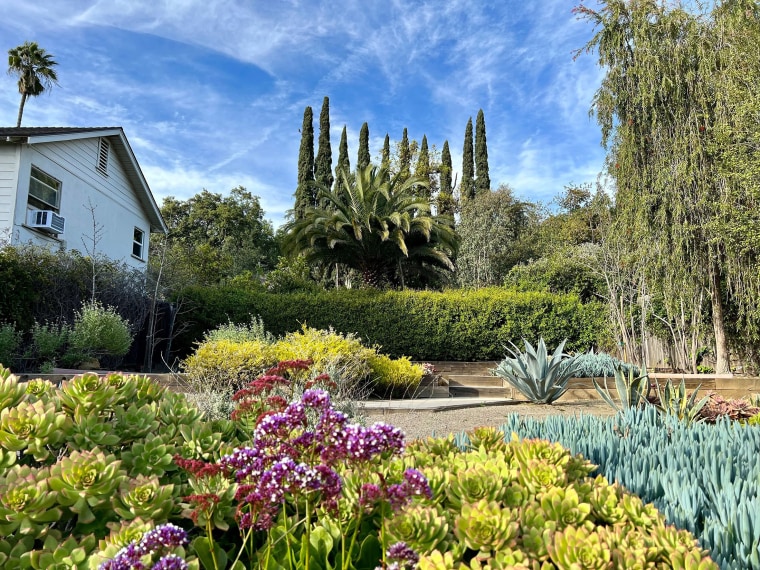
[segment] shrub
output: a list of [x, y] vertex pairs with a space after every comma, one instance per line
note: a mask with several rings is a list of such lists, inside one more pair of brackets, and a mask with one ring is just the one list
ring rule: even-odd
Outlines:
[[245, 324], [235, 324], [231, 320], [206, 333], [203, 338], [203, 342], [210, 342], [224, 340], [235, 342], [260, 341], [270, 344], [275, 341], [274, 335], [266, 331], [262, 319], [259, 317], [251, 315], [249, 323]]
[[118, 314], [113, 307], [104, 307], [96, 301], [84, 305], [76, 316], [74, 325], [69, 336], [69, 344], [74, 351], [94, 357], [122, 357], [128, 352], [132, 342], [132, 336], [129, 323]]
[[32, 340], [32, 355], [38, 362], [55, 362], [60, 356], [67, 344], [71, 328], [64, 324], [53, 324], [49, 323], [41, 324], [35, 322], [31, 332]]
[[185, 329], [173, 345], [184, 357], [206, 331], [228, 321], [245, 322], [251, 314], [260, 315], [268, 331], [279, 336], [298, 330], [304, 322], [310, 327], [324, 330], [331, 327], [337, 332], [356, 335], [371, 345], [378, 345], [391, 357], [407, 356], [418, 361], [443, 360], [500, 360], [503, 356], [503, 347], [516, 339], [541, 337], [554, 346], [566, 338], [568, 351], [586, 350], [590, 346], [606, 346], [609, 340], [606, 306], [600, 303], [582, 304], [576, 296], [537, 292], [517, 292], [494, 288], [473, 291], [457, 290], [442, 292], [418, 291], [334, 290], [308, 294], [270, 294], [227, 287], [188, 287], [179, 294], [189, 311], [179, 318], [177, 329]]
[[18, 351], [21, 341], [21, 333], [16, 330], [15, 324], [11, 323], [0, 323], [0, 364], [9, 367], [13, 364], [18, 355]]
[[413, 397], [419, 386], [425, 371], [422, 366], [411, 363], [409, 359], [405, 357], [394, 360], [387, 356], [379, 354], [372, 354], [369, 359], [369, 364], [373, 380], [372, 389], [374, 394], [382, 398], [394, 398]]
[[[522, 439], [539, 438], [559, 443], [598, 465], [598, 473], [610, 480], [615, 480], [662, 512], [669, 523], [693, 533], [711, 553], [712, 558], [723, 568], [757, 568], [755, 554], [760, 538], [760, 426], [746, 426], [721, 419], [714, 425], [699, 423], [686, 424], [674, 416], [660, 415], [653, 406], [642, 409], [629, 409], [608, 419], [591, 416], [569, 417], [552, 416], [542, 421], [509, 414], [500, 430], [504, 439], [514, 433]], [[468, 438], [463, 434], [456, 439], [461, 448], [467, 448]]]
[[603, 377], [614, 378], [616, 367], [623, 366], [623, 372], [627, 374], [630, 369], [635, 377], [640, 374], [640, 369], [635, 365], [624, 363], [618, 359], [604, 352], [594, 352], [592, 348], [589, 352], [577, 354], [574, 361], [577, 366], [577, 372], [578, 377], [589, 378], [601, 378]]
[[266, 342], [259, 340], [240, 342], [229, 340], [213, 340], [199, 345], [196, 351], [183, 362], [182, 369], [187, 374], [192, 388], [224, 392], [234, 391], [240, 388], [247, 382], [252, 380], [267, 368], [277, 362], [277, 357], [274, 352], [273, 346]]

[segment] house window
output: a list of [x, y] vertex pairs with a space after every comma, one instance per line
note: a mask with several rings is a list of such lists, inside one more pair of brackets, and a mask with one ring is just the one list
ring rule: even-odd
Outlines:
[[108, 140], [104, 138], [100, 138], [98, 151], [97, 164], [96, 169], [102, 174], [106, 176], [108, 175], [108, 163], [110, 147]]
[[140, 229], [135, 227], [134, 230], [133, 238], [132, 255], [137, 258], [143, 259], [144, 243], [144, 232]]
[[40, 170], [36, 167], [32, 165], [31, 169], [28, 199], [28, 205], [34, 208], [45, 210], [53, 210], [58, 212], [60, 201], [61, 182]]

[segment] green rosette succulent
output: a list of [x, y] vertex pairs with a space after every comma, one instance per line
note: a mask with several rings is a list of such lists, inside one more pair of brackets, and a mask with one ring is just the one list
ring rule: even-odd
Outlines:
[[187, 401], [184, 395], [172, 392], [165, 392], [159, 403], [158, 418], [161, 425], [161, 432], [172, 438], [177, 437], [181, 426], [192, 426], [202, 421], [203, 413], [196, 407]]
[[397, 542], [404, 542], [417, 553], [421, 555], [430, 553], [437, 549], [445, 551], [450, 544], [449, 523], [439, 507], [433, 506], [414, 505], [403, 510], [391, 518], [386, 518], [384, 522], [384, 529], [387, 539], [387, 544], [393, 544]]
[[113, 498], [112, 502], [114, 511], [124, 520], [132, 520], [138, 518], [150, 520], [155, 524], [162, 524], [167, 521], [174, 507], [176, 495], [175, 486], [171, 484], [161, 485], [157, 477], [138, 476], [137, 478], [122, 482], [118, 495]]
[[719, 570], [720, 567], [714, 561], [708, 557], [695, 551], [691, 551], [687, 553], [682, 553], [678, 552], [673, 554], [669, 562], [673, 570]]
[[537, 495], [545, 492], [555, 487], [563, 486], [567, 484], [567, 475], [563, 467], [541, 459], [534, 459], [528, 461], [526, 465], [522, 466], [518, 471], [517, 480], [531, 495]]
[[463, 469], [456, 469], [456, 476], [450, 477], [449, 485], [446, 489], [449, 505], [458, 512], [464, 503], [476, 503], [481, 500], [501, 502], [504, 497], [505, 485], [510, 484], [510, 480], [505, 481], [499, 470], [492, 465], [482, 464], [475, 464]]
[[99, 450], [91, 451], [73, 451], [69, 457], [64, 457], [51, 467], [49, 486], [58, 493], [58, 502], [78, 515], [78, 523], [89, 524], [96, 520], [95, 511], [106, 509], [110, 509], [111, 498], [117, 491], [125, 475], [120, 462], [112, 455], [107, 456]]
[[92, 416], [79, 417], [74, 421], [68, 443], [69, 447], [73, 450], [87, 450], [95, 448], [107, 449], [116, 445], [120, 442], [119, 436], [113, 432], [113, 424], [102, 416], [98, 415], [90, 415]]
[[475, 504], [466, 504], [462, 505], [461, 513], [456, 519], [454, 534], [468, 548], [477, 552], [482, 556], [488, 557], [492, 553], [504, 548], [511, 548], [516, 545], [519, 528], [517, 518], [520, 514], [516, 511], [502, 508], [495, 500], [490, 502], [484, 499]]
[[104, 375], [103, 379], [108, 385], [114, 387], [116, 390], [116, 398], [115, 403], [120, 406], [128, 405], [134, 402], [137, 391], [137, 384], [131, 381], [133, 376], [118, 373]]
[[613, 558], [615, 567], [636, 570], [641, 570], [656, 567], [656, 563], [660, 556], [660, 549], [649, 536], [636, 529], [621, 525], [616, 525], [603, 529], [607, 534], [607, 543], [614, 547]]
[[70, 430], [70, 419], [63, 414], [57, 412], [53, 403], [38, 401], [33, 403], [22, 402], [12, 409], [5, 409], [0, 412], [0, 445], [9, 450], [14, 451], [25, 450], [26, 454], [32, 455], [36, 460], [42, 462], [48, 459], [51, 454], [51, 450], [60, 445]]
[[444, 460], [458, 456], [460, 452], [460, 448], [456, 445], [453, 434], [449, 434], [446, 438], [440, 438], [429, 437], [425, 439], [420, 439], [414, 440], [407, 444], [406, 449], [406, 457], [413, 458], [414, 464], [408, 466], [419, 469], [437, 464]]
[[15, 569], [23, 570], [31, 567], [30, 553], [33, 549], [35, 540], [32, 536], [22, 536], [17, 534], [5, 537], [0, 539], [0, 568]]
[[679, 530], [672, 526], [662, 526], [660, 527], [651, 529], [650, 534], [652, 542], [660, 551], [660, 555], [658, 561], [664, 563], [679, 555], [686, 565], [686, 560], [696, 559], [700, 561], [704, 560], [707, 554], [700, 547], [698, 542], [692, 534], [685, 530]]
[[62, 542], [51, 536], [46, 539], [41, 550], [33, 550], [30, 556], [32, 568], [36, 570], [88, 570], [89, 566], [87, 559], [90, 553], [94, 551], [97, 543], [96, 538], [92, 535], [88, 535], [78, 540], [72, 537]]
[[14, 451], [6, 450], [0, 443], [0, 473], [4, 472], [7, 469], [16, 463], [17, 457], [17, 453]]
[[173, 461], [173, 457], [178, 448], [171, 442], [169, 437], [159, 433], [149, 436], [143, 440], [134, 442], [128, 450], [123, 451], [121, 456], [122, 464], [126, 471], [134, 476], [138, 475], [163, 477], [165, 473], [178, 470]]
[[55, 401], [60, 407], [60, 403], [57, 399], [56, 394], [56, 388], [54, 384], [48, 380], [38, 379], [33, 379], [26, 382], [25, 390], [28, 400], [32, 402], [40, 400], [44, 402], [51, 401]]
[[592, 492], [589, 497], [589, 503], [592, 509], [592, 515], [597, 521], [609, 524], [614, 524], [623, 522], [628, 519], [622, 504], [622, 500], [624, 495], [624, 489], [618, 484], [610, 485], [605, 477], [600, 475], [595, 479]]
[[572, 487], [566, 488], [553, 488], [541, 496], [540, 501], [541, 508], [547, 513], [547, 518], [557, 522], [560, 529], [569, 526], [580, 526], [589, 517], [591, 510], [591, 504], [580, 502], [578, 492]]
[[204, 423], [189, 425], [181, 425], [179, 429], [183, 441], [180, 445], [181, 449], [180, 453], [184, 458], [193, 459], [212, 460], [224, 454], [225, 449], [229, 446], [223, 446], [221, 434], [214, 432], [208, 424]]
[[513, 458], [516, 463], [522, 466], [527, 466], [536, 459], [552, 465], [563, 467], [569, 462], [572, 456], [570, 452], [560, 444], [538, 439], [528, 439], [520, 441], [514, 438], [510, 443]]
[[432, 493], [432, 497], [430, 500], [434, 503], [443, 503], [447, 498], [447, 490], [451, 480], [451, 476], [449, 471], [439, 467], [428, 466], [420, 470], [426, 478]]
[[520, 535], [519, 542], [522, 550], [528, 554], [532, 560], [543, 561], [548, 559], [548, 552], [546, 546], [551, 540], [553, 533], [557, 528], [557, 522], [548, 518], [545, 510], [541, 508], [538, 503], [533, 502], [525, 507], [521, 513], [519, 518], [520, 526]]
[[129, 382], [135, 386], [135, 399], [133, 403], [139, 407], [145, 404], [158, 403], [163, 399], [168, 392], [167, 388], [163, 387], [158, 383], [150, 378], [145, 376], [133, 376], [129, 378]]
[[647, 529], [664, 526], [664, 517], [651, 503], [645, 505], [638, 496], [626, 493], [622, 499], [622, 506], [626, 516], [626, 520], [631, 523], [634, 527], [642, 529]]
[[0, 485], [0, 535], [9, 536], [14, 533], [36, 537], [44, 537], [48, 531], [50, 523], [57, 521], [62, 517], [62, 511], [57, 505], [58, 498], [56, 493], [49, 488], [48, 482], [49, 468], [35, 469], [28, 466], [15, 465], [6, 474]]
[[[455, 559], [452, 553], [448, 551], [442, 552], [438, 550], [435, 550], [427, 554], [420, 556], [418, 563], [419, 570], [455, 570], [460, 568], [460, 563]], [[461, 566], [464, 567], [463, 563]]]
[[[527, 569], [537, 568], [541, 570], [542, 566], [534, 565], [533, 561], [529, 560], [524, 553], [518, 550], [504, 549], [499, 551], [491, 558], [482, 560], [477, 557], [471, 559], [468, 567], [463, 565], [459, 568], [463, 570], [500, 570]], [[549, 564], [545, 565], [549, 570]]]
[[483, 449], [488, 452], [497, 452], [502, 453], [506, 451], [508, 446], [505, 440], [505, 434], [497, 428], [489, 426], [482, 426], [474, 429], [468, 433], [469, 443], [471, 449]]
[[613, 568], [612, 550], [604, 539], [598, 532], [589, 530], [583, 527], [577, 528], [571, 526], [553, 534], [553, 540], [548, 543], [547, 547], [551, 560], [559, 570], [607, 570]]
[[17, 377], [11, 374], [9, 369], [4, 368], [0, 363], [0, 410], [13, 407], [19, 404], [25, 397], [25, 389], [24, 385], [19, 383]]
[[59, 392], [59, 399], [64, 410], [75, 419], [85, 418], [91, 415], [99, 415], [112, 409], [118, 398], [116, 387], [109, 385], [105, 378], [100, 377], [93, 373], [87, 373], [64, 382]]

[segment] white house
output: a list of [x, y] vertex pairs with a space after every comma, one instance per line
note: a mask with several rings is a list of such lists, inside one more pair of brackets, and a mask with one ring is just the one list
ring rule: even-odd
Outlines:
[[78, 250], [84, 254], [92, 253], [94, 232], [98, 232], [95, 254], [122, 261], [137, 269], [146, 268], [150, 233], [166, 233], [167, 229], [153, 196], [121, 127], [83, 128], [57, 127], [0, 127], [0, 239], [9, 240], [11, 244], [31, 243], [69, 250]]

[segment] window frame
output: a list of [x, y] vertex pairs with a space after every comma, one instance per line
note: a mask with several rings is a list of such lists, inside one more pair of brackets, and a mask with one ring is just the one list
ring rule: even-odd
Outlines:
[[[145, 238], [146, 232], [142, 229], [135, 226], [133, 231], [132, 250], [132, 257], [133, 257], [142, 261], [145, 261], [144, 253], [145, 251]], [[136, 247], [139, 248], [139, 255], [135, 253]], [[139, 240], [136, 238], [139, 236]]]
[[[62, 181], [49, 174], [37, 166], [32, 164], [30, 170], [29, 182], [27, 200], [27, 205], [34, 209], [43, 210], [51, 210], [56, 213], [60, 213], [60, 209], [62, 186]], [[33, 181], [52, 190], [55, 191], [56, 203], [52, 204], [44, 199], [32, 193], [32, 187]], [[52, 186], [46, 181], [42, 179], [43, 176], [53, 182], [57, 183], [57, 187]], [[35, 177], [35, 171], [40, 174]]]

